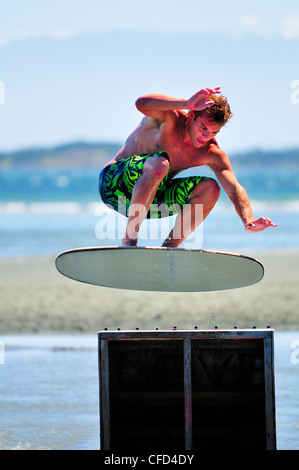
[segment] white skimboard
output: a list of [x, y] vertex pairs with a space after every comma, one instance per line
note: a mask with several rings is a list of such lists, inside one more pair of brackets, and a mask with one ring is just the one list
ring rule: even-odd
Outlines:
[[90, 284], [107, 287], [134, 290], [174, 292], [197, 292], [224, 290], [247, 286], [257, 283], [263, 278], [264, 270], [262, 263], [250, 257], [232, 253], [202, 250], [190, 250], [178, 248], [126, 247], [95, 247], [74, 249], [61, 253], [56, 259], [56, 268], [62, 274], [71, 279]]

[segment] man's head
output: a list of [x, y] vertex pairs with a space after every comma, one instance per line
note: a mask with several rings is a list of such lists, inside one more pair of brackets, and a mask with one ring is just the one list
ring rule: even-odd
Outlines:
[[214, 104], [200, 111], [194, 110], [189, 113], [189, 117], [186, 123], [187, 125], [189, 135], [194, 146], [200, 147], [213, 138], [228, 121], [232, 115], [227, 99], [223, 96], [214, 94], [209, 96], [209, 101], [214, 101]]
[[207, 113], [207, 118], [212, 122], [216, 124], [220, 124], [222, 128], [232, 116], [232, 112], [231, 111], [230, 106], [226, 98], [222, 95], [213, 94], [209, 96], [209, 101], [214, 101], [214, 104], [212, 106], [208, 107], [204, 110], [200, 111], [194, 111], [194, 120], [199, 116], [203, 116], [203, 114]]

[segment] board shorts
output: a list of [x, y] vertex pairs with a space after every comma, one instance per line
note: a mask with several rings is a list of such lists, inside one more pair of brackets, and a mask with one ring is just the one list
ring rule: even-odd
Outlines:
[[[99, 178], [99, 190], [102, 201], [108, 206], [120, 213], [127, 216], [131, 201], [132, 194], [134, 186], [142, 174], [145, 161], [151, 157], [161, 157], [166, 158], [169, 162], [169, 158], [166, 152], [161, 151], [156, 153], [148, 155], [134, 155], [125, 159], [121, 159], [114, 163], [106, 166], [101, 172]], [[210, 178], [209, 177], [195, 176], [176, 178], [168, 178], [169, 170], [159, 186], [146, 218], [160, 218], [173, 215], [179, 213], [188, 200], [195, 187], [199, 182]]]

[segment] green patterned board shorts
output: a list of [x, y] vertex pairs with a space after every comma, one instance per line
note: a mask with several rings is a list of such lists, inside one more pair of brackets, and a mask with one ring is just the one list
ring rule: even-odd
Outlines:
[[[116, 162], [105, 167], [100, 174], [99, 181], [99, 191], [103, 202], [108, 206], [120, 213], [127, 216], [133, 190], [134, 186], [142, 173], [145, 160], [151, 157], [162, 157], [170, 160], [166, 152], [161, 151], [150, 155], [135, 155], [125, 159], [121, 159]], [[195, 186], [202, 180], [209, 179], [208, 177], [194, 176], [179, 178], [168, 178], [168, 172], [158, 187], [155, 197], [146, 218], [160, 218], [173, 215], [179, 213], [188, 200]]]

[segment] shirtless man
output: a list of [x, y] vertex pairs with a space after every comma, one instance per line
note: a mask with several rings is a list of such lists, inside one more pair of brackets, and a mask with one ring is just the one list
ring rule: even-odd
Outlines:
[[[128, 216], [128, 223], [122, 243], [126, 246], [136, 246], [140, 226], [145, 217], [161, 217], [178, 213], [173, 229], [161, 246], [177, 247], [208, 215], [219, 198], [220, 188], [214, 178], [198, 177], [173, 178], [180, 172], [191, 167], [208, 165], [228, 195], [247, 232], [259, 232], [270, 226], [277, 226], [269, 218], [261, 217], [255, 220], [247, 193], [237, 180], [228, 157], [224, 151], [219, 148], [215, 136], [232, 115], [227, 99], [220, 94], [220, 86], [214, 89], [204, 88], [187, 100], [154, 94], [143, 96], [137, 99], [136, 104], [137, 109], [144, 114], [144, 118], [117, 154], [105, 167], [100, 175], [99, 189], [103, 202], [118, 211]], [[196, 210], [197, 205], [202, 205], [202, 211]]]

